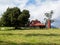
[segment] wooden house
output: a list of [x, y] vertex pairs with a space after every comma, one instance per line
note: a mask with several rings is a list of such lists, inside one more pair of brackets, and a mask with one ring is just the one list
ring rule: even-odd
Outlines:
[[42, 24], [40, 21], [36, 20], [32, 20], [30, 23], [30, 27], [36, 27], [45, 28], [45, 24]]

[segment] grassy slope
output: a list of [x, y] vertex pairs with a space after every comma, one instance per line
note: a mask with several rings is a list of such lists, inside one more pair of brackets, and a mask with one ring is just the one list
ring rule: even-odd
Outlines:
[[0, 45], [58, 45], [59, 44], [60, 45], [60, 29], [48, 29], [50, 30], [46, 29], [41, 30], [43, 29], [40, 30], [40, 29], [37, 30], [18, 30], [4, 31], [0, 31]]

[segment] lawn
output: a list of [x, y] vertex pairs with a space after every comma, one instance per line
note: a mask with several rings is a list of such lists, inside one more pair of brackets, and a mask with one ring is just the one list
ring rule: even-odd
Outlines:
[[1, 30], [0, 33], [0, 45], [60, 45], [60, 29], [32, 29], [28, 30]]

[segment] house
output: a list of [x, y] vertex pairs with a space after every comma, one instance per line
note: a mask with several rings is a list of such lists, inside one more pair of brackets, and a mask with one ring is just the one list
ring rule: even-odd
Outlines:
[[43, 25], [40, 21], [36, 20], [32, 20], [30, 23], [30, 27], [36, 27], [45, 28], [46, 27], [44, 23]]

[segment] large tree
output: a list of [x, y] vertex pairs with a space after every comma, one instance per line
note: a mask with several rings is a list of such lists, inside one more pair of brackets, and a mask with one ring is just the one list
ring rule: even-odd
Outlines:
[[20, 9], [16, 7], [12, 8], [8, 8], [6, 11], [5, 13], [4, 11], [4, 14], [2, 16], [3, 25], [6, 26], [17, 26], [15, 25], [19, 23], [17, 22], [18, 20], [17, 19], [18, 17], [21, 13]]
[[5, 11], [7, 12], [4, 12], [3, 16], [2, 14], [2, 21], [4, 26], [13, 26], [17, 28], [19, 26], [21, 26], [21, 24], [24, 25], [28, 22], [28, 17], [29, 19], [30, 15], [28, 10], [23, 10], [22, 13], [18, 7], [13, 7], [15, 8], [9, 8]]
[[20, 21], [21, 25], [22, 26], [26, 26], [26, 25], [29, 21], [29, 19], [30, 15], [28, 10], [23, 10], [21, 14], [20, 16], [19, 14], [18, 20]]

